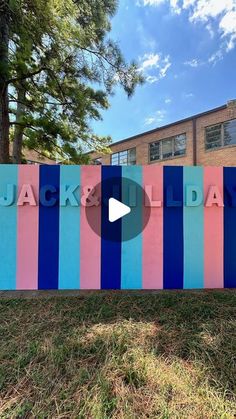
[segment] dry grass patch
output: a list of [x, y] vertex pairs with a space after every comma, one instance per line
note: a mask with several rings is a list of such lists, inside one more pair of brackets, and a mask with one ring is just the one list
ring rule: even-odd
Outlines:
[[0, 331], [2, 338], [0, 344], [0, 418], [92, 418], [96, 419], [171, 418], [222, 418], [235, 418], [236, 406], [235, 390], [236, 386], [236, 291], [207, 293], [166, 292], [158, 294], [145, 294], [111, 293], [91, 295], [86, 297], [56, 298], [36, 300], [1, 300], [0, 305]]

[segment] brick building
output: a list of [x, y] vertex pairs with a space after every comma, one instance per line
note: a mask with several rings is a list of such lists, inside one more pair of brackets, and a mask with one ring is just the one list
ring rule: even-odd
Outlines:
[[236, 166], [236, 100], [231, 100], [225, 105], [181, 120], [134, 136], [114, 143], [110, 146], [111, 154], [102, 155], [95, 152], [90, 153], [93, 164], [116, 165], [141, 165], [148, 164], [171, 165], [210, 165]]
[[[23, 151], [24, 161], [28, 164], [45, 164], [49, 165], [56, 164], [56, 161], [43, 156], [38, 152], [33, 150], [23, 149]], [[12, 154], [12, 144], [10, 144], [10, 157]]]
[[56, 164], [56, 161], [43, 156], [39, 153], [35, 151], [31, 150], [24, 150], [24, 155], [25, 159], [28, 164], [47, 164], [53, 165], [51, 164]]

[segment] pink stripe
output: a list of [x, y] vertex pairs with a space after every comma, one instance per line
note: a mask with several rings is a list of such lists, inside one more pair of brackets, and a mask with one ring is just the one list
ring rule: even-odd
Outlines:
[[[80, 236], [80, 289], [100, 289], [100, 273], [101, 267], [100, 263], [101, 257], [101, 240], [99, 234], [96, 234], [90, 226], [87, 220], [86, 213], [86, 208], [81, 204], [80, 227], [81, 231]], [[101, 198], [101, 166], [83, 166], [81, 169], [81, 193], [83, 196], [83, 187], [90, 186], [96, 187], [96, 197]], [[101, 233], [101, 205], [88, 208], [97, 225], [98, 233]]]
[[158, 201], [162, 201], [162, 207], [152, 207], [149, 221], [143, 232], [143, 289], [163, 289], [163, 168], [157, 165], [143, 166], [143, 183], [144, 187], [147, 185], [153, 185], [152, 190], [152, 200]]
[[38, 289], [38, 222], [39, 218], [38, 207], [39, 172], [39, 166], [35, 165], [20, 165], [18, 172], [18, 195], [23, 184], [31, 184], [37, 204], [37, 206], [31, 206], [27, 203], [22, 206], [18, 206], [17, 242], [17, 273], [16, 288], [23, 290]]
[[[223, 271], [223, 207], [219, 207], [215, 204], [211, 207], [205, 207], [204, 210], [204, 278], [204, 284], [205, 288], [224, 288]], [[214, 185], [218, 186], [220, 192], [223, 199], [223, 167], [204, 167], [204, 189], [205, 201], [209, 190], [209, 187]]]

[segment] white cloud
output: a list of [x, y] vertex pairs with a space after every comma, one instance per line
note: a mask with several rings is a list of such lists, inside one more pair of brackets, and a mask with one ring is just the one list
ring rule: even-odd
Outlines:
[[183, 98], [185, 99], [189, 99], [194, 97], [194, 94], [190, 92], [191, 93], [183, 93]]
[[160, 59], [160, 58], [159, 54], [155, 54], [151, 53], [152, 54], [146, 54], [143, 56], [143, 60], [142, 64], [140, 68], [144, 71], [147, 68], [151, 68], [155, 67], [157, 68], [158, 63]]
[[153, 115], [152, 115], [146, 118], [144, 122], [144, 125], [151, 125], [155, 123], [156, 124], [161, 124], [164, 120], [166, 115], [166, 111], [164, 109], [156, 111]]
[[165, 100], [165, 104], [169, 104], [172, 103], [172, 99], [170, 98], [166, 98]]
[[212, 20], [217, 20], [218, 26], [218, 30], [222, 38], [226, 38], [226, 51], [232, 50], [235, 45], [236, 41], [236, 0], [195, 0], [193, 3], [193, 9], [190, 15], [190, 21], [195, 22], [199, 21], [206, 22], [206, 28], [209, 29], [209, 25]]
[[183, 9], [185, 9], [193, 5], [194, 5], [194, 4], [196, 0], [184, 0], [183, 3], [183, 7], [182, 5]]
[[214, 32], [212, 22], [216, 23], [217, 31], [221, 38], [220, 50], [228, 52], [234, 48], [236, 44], [236, 0], [164, 0], [139, 0], [139, 6], [158, 6], [163, 3], [168, 4], [173, 12], [179, 14], [185, 9], [189, 14], [189, 21], [193, 23], [203, 22], [211, 37], [213, 38]]
[[144, 56], [139, 59], [140, 64], [139, 71], [143, 73], [145, 77], [147, 82], [152, 84], [153, 83], [157, 82], [161, 79], [165, 77], [168, 71], [168, 70], [171, 66], [170, 57], [168, 56], [163, 57], [162, 54], [158, 53], [154, 54], [155, 53], [145, 53]]
[[233, 9], [235, 5], [235, 0], [196, 0], [192, 2], [193, 10], [193, 11], [190, 17], [190, 20], [194, 21], [195, 20], [199, 20], [197, 19], [208, 21], [209, 17], [211, 18], [215, 18], [220, 15], [220, 14], [225, 13]]
[[[136, 5], [141, 7], [142, 6], [152, 6], [157, 7], [161, 5], [162, 4], [166, 3], [166, 0], [137, 0]], [[168, 1], [170, 4], [171, 8], [175, 13], [180, 14], [181, 12], [181, 8], [179, 5], [179, 0], [168, 0]]]
[[160, 4], [165, 2], [165, 0], [139, 0], [138, 2], [137, 0], [137, 5], [140, 6], [159, 6]]
[[169, 60], [169, 57], [167, 58], [163, 61], [163, 66], [164, 67], [160, 68], [160, 78], [164, 78], [166, 75], [168, 70], [171, 66], [171, 64]]
[[193, 60], [186, 61], [184, 64], [188, 66], [194, 67], [195, 68], [199, 66], [201, 64], [199, 60], [197, 59], [191, 59]]
[[214, 65], [219, 61], [223, 59], [223, 52], [220, 50], [217, 51], [209, 57], [208, 62], [209, 63]]
[[170, 4], [171, 8], [176, 14], [180, 14], [181, 12], [181, 7], [179, 5], [179, 0], [170, 0]]
[[235, 5], [235, 10], [230, 11], [224, 15], [220, 22], [219, 26], [222, 31], [223, 31], [223, 35], [224, 37], [228, 37], [227, 48], [228, 52], [231, 48], [232, 50], [236, 42], [236, 3]]
[[150, 125], [154, 123], [155, 121], [155, 117], [147, 117], [144, 122], [145, 125]]
[[214, 38], [215, 34], [211, 24], [209, 22], [206, 26], [206, 28], [208, 31], [211, 38], [212, 40]]
[[155, 76], [149, 76], [151, 75], [147, 76], [145, 80], [147, 80], [145, 81], [149, 83], [152, 84], [159, 81], [159, 77]]

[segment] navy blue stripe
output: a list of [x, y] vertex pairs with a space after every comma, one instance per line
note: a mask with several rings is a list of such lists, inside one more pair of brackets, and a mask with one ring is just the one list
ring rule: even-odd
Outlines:
[[164, 191], [165, 195], [164, 216], [164, 261], [163, 259], [164, 267], [164, 279], [163, 288], [168, 289], [174, 288], [179, 289], [183, 289], [183, 167], [164, 167]]
[[[42, 193], [40, 196], [39, 217], [39, 249], [38, 272], [38, 289], [58, 289], [58, 270], [59, 248], [59, 195], [60, 173], [60, 166], [44, 166], [40, 166], [40, 191], [43, 191], [46, 185], [55, 187], [56, 192], [45, 192], [45, 198]], [[46, 206], [42, 204], [43, 199], [48, 202], [52, 199], [56, 199], [56, 203], [51, 206]]]
[[236, 167], [230, 168], [224, 168], [224, 234], [224, 288], [232, 288], [236, 287]]
[[[102, 204], [101, 241], [101, 289], [120, 289], [121, 287], [121, 219], [114, 222], [115, 223], [110, 223], [108, 217], [108, 202], [109, 198], [113, 197], [121, 201], [121, 167], [117, 166], [102, 166]], [[116, 193], [114, 195], [114, 185], [116, 189]]]

